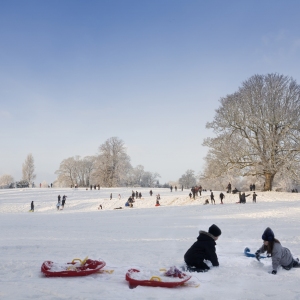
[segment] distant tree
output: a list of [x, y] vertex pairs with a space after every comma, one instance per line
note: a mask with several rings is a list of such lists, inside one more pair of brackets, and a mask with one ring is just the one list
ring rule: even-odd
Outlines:
[[213, 166], [215, 178], [232, 169], [238, 169], [240, 176], [264, 176], [264, 190], [272, 190], [273, 179], [277, 173], [288, 171], [292, 176], [299, 177], [300, 145], [300, 87], [293, 78], [276, 74], [267, 75], [255, 75], [244, 82], [238, 91], [221, 99], [220, 104], [213, 121], [207, 124], [206, 128], [213, 129], [217, 136], [213, 138], [209, 138], [204, 141], [204, 145], [210, 148], [206, 160], [207, 164]]
[[136, 166], [138, 167], [133, 168], [132, 172], [134, 177], [134, 184], [137, 185], [141, 185], [143, 176], [145, 173], [144, 166], [140, 165]]
[[34, 163], [34, 159], [32, 155], [33, 154], [28, 154], [28, 155], [25, 161], [22, 166], [22, 179], [26, 181], [30, 184], [32, 184], [33, 181], [36, 177], [35, 173], [34, 175], [35, 168]]
[[71, 158], [64, 159], [60, 164], [59, 170], [58, 170], [54, 173], [58, 175], [57, 182], [61, 184], [66, 186], [73, 185], [77, 184], [77, 180], [76, 159], [73, 157], [69, 157]]
[[158, 173], [145, 172], [144, 168], [141, 164], [134, 168], [130, 165], [130, 157], [126, 152], [126, 148], [123, 141], [117, 137], [113, 137], [104, 142], [99, 148], [99, 154], [94, 156], [88, 156], [81, 159], [80, 156], [71, 157], [63, 160], [60, 164], [59, 169], [55, 172], [58, 176], [55, 182], [55, 186], [69, 186], [77, 184], [79, 186], [99, 185], [104, 187], [127, 186], [155, 186], [155, 182], [158, 182], [158, 177], [160, 177]]
[[123, 141], [116, 137], [111, 137], [104, 143], [99, 147], [99, 154], [96, 159], [95, 166], [95, 170], [93, 174], [93, 178], [94, 178], [104, 186], [111, 187], [118, 186], [122, 184], [126, 180], [127, 172], [132, 168], [130, 162], [130, 157], [127, 155], [125, 146]]
[[184, 186], [184, 188], [190, 188], [196, 185], [196, 182], [195, 171], [194, 171], [190, 169], [188, 170], [187, 170], [185, 174], [182, 175], [178, 182], [179, 182], [179, 184]]
[[57, 180], [57, 184], [63, 186], [68, 186], [76, 184], [81, 187], [89, 186], [91, 182], [92, 173], [95, 168], [95, 164], [96, 156], [88, 156], [81, 159], [79, 155], [74, 157], [71, 157], [63, 160], [60, 165], [59, 169], [55, 172], [58, 176]]
[[8, 187], [14, 183], [14, 179], [11, 175], [5, 174], [1, 176], [0, 179], [0, 187]]
[[141, 180], [141, 186], [146, 187], [154, 187], [156, 184], [160, 175], [157, 173], [148, 172], [144, 172], [144, 173]]

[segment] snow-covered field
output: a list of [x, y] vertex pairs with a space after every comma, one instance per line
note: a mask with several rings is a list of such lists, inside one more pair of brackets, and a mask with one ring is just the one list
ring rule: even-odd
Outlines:
[[[220, 205], [218, 197], [219, 192], [215, 192], [216, 205], [203, 205], [205, 199], [209, 199], [209, 192], [193, 201], [188, 198], [188, 190], [172, 192], [168, 189], [153, 189], [154, 195], [150, 198], [148, 189], [136, 189], [143, 194], [143, 199], [135, 201], [134, 208], [124, 208], [124, 204], [131, 193], [131, 189], [122, 188], [94, 190], [75, 189], [25, 189], [0, 190], [0, 299], [189, 299], [300, 299], [300, 269], [285, 270], [280, 269], [276, 276], [268, 273], [271, 269], [271, 259], [265, 259], [260, 263], [243, 255], [243, 250], [247, 245], [253, 252], [262, 244], [261, 235], [267, 226], [271, 227], [282, 244], [290, 249], [294, 255], [300, 257], [300, 194], [268, 192], [258, 192], [257, 204], [253, 204], [249, 196], [245, 205], [235, 204], [238, 199], [237, 195], [226, 195], [224, 205]], [[160, 269], [183, 265], [183, 255], [196, 239], [199, 230], [206, 230], [213, 223], [221, 228], [222, 234], [217, 243], [217, 250], [220, 266], [204, 274], [192, 273], [193, 286], [184, 286], [172, 289], [145, 287], [140, 286], [131, 290], [124, 278], [128, 269], [136, 268], [154, 275], [161, 275]], [[74, 278], [45, 278], [39, 270], [43, 262], [49, 260], [59, 263], [69, 262], [74, 258], [103, 259], [106, 263], [105, 270], [115, 270], [112, 274], [106, 273]], [[58, 194], [68, 196], [64, 211], [57, 211], [55, 206]], [[161, 196], [161, 207], [155, 207], [155, 196], [159, 192]], [[28, 213], [32, 199], [35, 204], [35, 213]], [[98, 210], [99, 203], [103, 205], [103, 210]], [[113, 193], [113, 199], [109, 200], [109, 193]], [[122, 197], [121, 201], [117, 199], [119, 193]], [[124, 209], [113, 210], [119, 206]]]

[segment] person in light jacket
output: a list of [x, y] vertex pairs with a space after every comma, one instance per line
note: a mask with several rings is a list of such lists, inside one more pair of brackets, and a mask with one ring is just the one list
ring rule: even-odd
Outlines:
[[289, 249], [282, 246], [279, 240], [275, 239], [274, 233], [271, 228], [267, 227], [262, 236], [263, 241], [263, 245], [256, 251], [255, 255], [257, 260], [260, 260], [260, 254], [266, 252], [272, 259], [272, 269], [273, 269], [270, 273], [276, 275], [279, 266], [287, 270], [289, 270], [294, 267], [300, 267], [299, 260], [298, 258], [294, 259]]

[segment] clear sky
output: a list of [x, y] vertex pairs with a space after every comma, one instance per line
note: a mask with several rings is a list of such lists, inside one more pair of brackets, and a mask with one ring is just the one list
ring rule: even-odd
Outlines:
[[253, 0], [241, 1], [138, 0], [134, 1], [120, 0], [101, 1], [51, 0], [24, 1], [0, 0], [0, 175], [9, 174], [17, 180], [21, 180], [23, 163], [29, 153], [33, 154], [37, 173], [36, 184], [44, 181], [53, 182], [56, 177], [54, 173], [63, 159], [77, 155], [84, 156], [96, 154], [100, 145], [114, 135], [124, 140], [133, 166], [140, 164], [148, 171], [160, 173], [162, 183], [178, 179], [188, 169], [194, 169], [197, 173], [202, 170], [207, 149], [202, 146], [203, 139], [213, 133], [205, 129], [205, 124], [212, 120], [220, 98], [237, 90], [242, 82], [255, 74], [278, 73], [291, 76], [300, 84], [300, 1]]

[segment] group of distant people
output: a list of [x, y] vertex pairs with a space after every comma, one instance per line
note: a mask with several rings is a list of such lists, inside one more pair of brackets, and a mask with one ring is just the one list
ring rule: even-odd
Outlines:
[[[170, 187], [170, 191], [172, 192], [173, 188], [172, 184]], [[174, 188], [175, 190], [176, 191], [177, 191], [177, 187], [176, 184]]]
[[57, 208], [57, 210], [63, 210], [64, 208], [64, 204], [65, 206], [67, 196], [63, 195], [62, 200], [61, 202], [61, 197], [62, 196], [58, 195], [58, 201], [56, 206]]
[[[229, 183], [227, 187], [227, 193], [231, 193], [232, 192], [234, 194], [238, 193], [239, 195], [239, 201], [235, 203], [240, 203], [245, 204], [246, 202], [246, 197], [250, 196], [250, 194], [246, 195], [245, 193], [242, 193], [235, 188], [234, 190], [231, 190], [231, 184]], [[255, 192], [255, 184], [251, 184], [250, 186], [252, 192], [253, 190], [252, 199], [253, 203], [256, 203], [257, 195]], [[214, 194], [212, 190], [210, 190], [210, 198], [211, 204], [216, 204], [215, 202], [215, 198]], [[224, 204], [223, 200], [225, 199], [225, 194], [222, 192], [219, 194], [220, 204]], [[209, 204], [209, 200], [207, 198], [204, 203], [204, 205], [205, 205]], [[195, 195], [190, 192], [189, 195], [190, 199], [191, 198]], [[192, 190], [194, 189], [193, 187]]]
[[[60, 195], [58, 195], [58, 201], [56, 205], [57, 210], [63, 210], [65, 205], [67, 196], [65, 195], [63, 195], [62, 199]], [[34, 212], [34, 201], [31, 201], [30, 208], [29, 212]]]
[[96, 189], [100, 190], [100, 184], [96, 185], [90, 185], [90, 190], [92, 190], [94, 188], [95, 191]]
[[132, 199], [136, 198], [137, 199], [141, 199], [142, 197], [142, 193], [137, 191], [135, 193], [132, 189], [132, 196], [131, 194]]
[[[51, 188], [53, 187], [53, 183], [52, 182], [49, 186], [48, 184], [48, 188], [52, 187]], [[34, 182], [32, 183], [32, 187], [35, 187]], [[40, 183], [40, 189], [42, 187], [42, 183]]]

